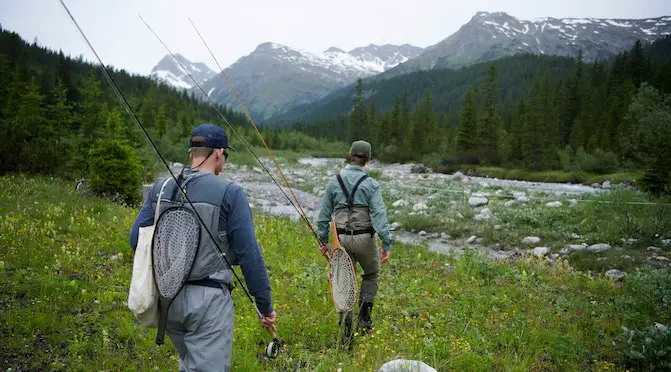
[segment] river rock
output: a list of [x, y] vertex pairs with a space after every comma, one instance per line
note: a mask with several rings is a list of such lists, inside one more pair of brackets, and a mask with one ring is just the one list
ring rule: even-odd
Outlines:
[[409, 202], [405, 200], [401, 199], [392, 203], [392, 206], [396, 208], [400, 207], [404, 207], [409, 205]]
[[611, 269], [611, 270], [606, 271], [604, 275], [611, 278], [612, 279], [616, 280], [620, 280], [626, 276], [627, 274], [626, 272], [619, 270], [615, 269]]
[[532, 236], [527, 236], [529, 237], [525, 237], [521, 242], [522, 244], [527, 245], [533, 245], [537, 244], [542, 240], [538, 237]]
[[545, 247], [535, 247], [533, 251], [533, 255], [537, 257], [541, 257], [546, 256], [549, 252], [549, 248]]
[[595, 244], [588, 247], [587, 250], [591, 251], [596, 253], [606, 251], [612, 249], [612, 246], [608, 244], [604, 243], [598, 243], [600, 244]]
[[487, 198], [479, 196], [474, 196], [469, 198], [468, 202], [471, 207], [479, 207], [485, 205], [486, 205], [490, 202]]

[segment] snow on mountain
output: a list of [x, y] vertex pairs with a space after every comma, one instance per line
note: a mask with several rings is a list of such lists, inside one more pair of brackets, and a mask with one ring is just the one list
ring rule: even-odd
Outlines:
[[[164, 83], [179, 89], [189, 90], [196, 86], [194, 82], [174, 58], [170, 55], [165, 55], [151, 71], [150, 77], [156, 81]], [[192, 62], [180, 54], [176, 54], [175, 56], [191, 75], [196, 82], [201, 85], [206, 81], [217, 74], [202, 62]]]
[[454, 34], [427, 49], [417, 57], [385, 73], [387, 75], [395, 75], [423, 69], [442, 68], [455, 68], [519, 53], [528, 53], [567, 56], [577, 56], [579, 50], [583, 49], [585, 60], [589, 61], [600, 60], [611, 57], [631, 47], [638, 39], [650, 42], [658, 38], [671, 34], [671, 17], [667, 16], [650, 19], [637, 19], [556, 18], [548, 17], [535, 19], [530, 21], [518, 19], [503, 12], [478, 12]]
[[[249, 102], [250, 109], [263, 119], [285, 111], [295, 105], [309, 103], [324, 96], [333, 90], [353, 83], [357, 79], [375, 75], [419, 54], [422, 49], [408, 45], [397, 46], [389, 45], [381, 46], [371, 45], [346, 52], [338, 48], [333, 47], [317, 54], [271, 42], [261, 43], [252, 53], [242, 57], [225, 70], [245, 102]], [[204, 88], [210, 97], [223, 105], [238, 105], [222, 76], [216, 76], [207, 81]]]

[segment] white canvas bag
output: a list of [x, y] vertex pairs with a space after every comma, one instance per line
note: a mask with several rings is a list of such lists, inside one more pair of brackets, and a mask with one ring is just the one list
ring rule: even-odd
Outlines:
[[158, 318], [157, 314], [158, 300], [158, 294], [154, 279], [152, 259], [152, 245], [155, 227], [159, 214], [162, 195], [166, 185], [170, 179], [169, 177], [163, 184], [158, 197], [154, 219], [153, 223], [149, 226], [139, 228], [138, 241], [134, 257], [133, 268], [128, 300], [128, 307], [140, 324], [152, 327], [156, 327]]

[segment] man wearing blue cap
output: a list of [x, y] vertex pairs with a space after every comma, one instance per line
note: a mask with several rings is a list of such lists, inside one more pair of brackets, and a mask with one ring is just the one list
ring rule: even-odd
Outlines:
[[[240, 266], [247, 286], [263, 316], [259, 321], [264, 328], [274, 329], [276, 315], [273, 309], [269, 280], [264, 260], [256, 238], [251, 211], [246, 197], [240, 185], [218, 176], [225, 166], [228, 156], [228, 150], [237, 151], [228, 145], [226, 132], [216, 125], [205, 123], [195, 128], [191, 133], [189, 155], [192, 167], [181, 174], [178, 180], [190, 200], [217, 242], [215, 243], [202, 228], [197, 255], [185, 285], [175, 298], [168, 312], [166, 331], [180, 356], [179, 371], [230, 371], [234, 323], [233, 302], [229, 292], [232, 287], [232, 270], [220, 256], [217, 246], [223, 250], [231, 264]], [[153, 185], [147, 196], [131, 231], [130, 244], [135, 251], [137, 244], [139, 227], [148, 226], [154, 223], [155, 208], [163, 180]], [[174, 181], [169, 181], [162, 195], [159, 213], [179, 202], [175, 198], [179, 193]]]

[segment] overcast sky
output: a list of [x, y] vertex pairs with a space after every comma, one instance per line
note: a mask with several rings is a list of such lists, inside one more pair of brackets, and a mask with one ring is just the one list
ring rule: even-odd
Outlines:
[[[171, 49], [194, 61], [201, 61], [214, 68], [214, 63], [186, 18], [191, 16], [224, 68], [252, 51], [260, 42], [271, 41], [318, 54], [333, 45], [346, 51], [370, 44], [411, 44], [424, 47], [437, 43], [456, 31], [478, 11], [504, 11], [518, 18], [530, 20], [541, 17], [645, 18], [671, 15], [671, 0], [564, 0], [556, 1], [522, 0], [380, 0], [342, 0], [330, 1], [308, 0], [247, 0], [241, 1], [182, 0], [64, 0], [105, 63], [140, 74], [148, 74], [152, 68], [167, 52], [139, 20], [138, 14], [143, 17]], [[0, 23], [3, 28], [17, 32], [31, 42], [36, 36], [40, 44], [73, 55], [83, 54], [86, 59], [91, 59], [92, 55], [77, 32], [58, 0], [0, 0]]]

